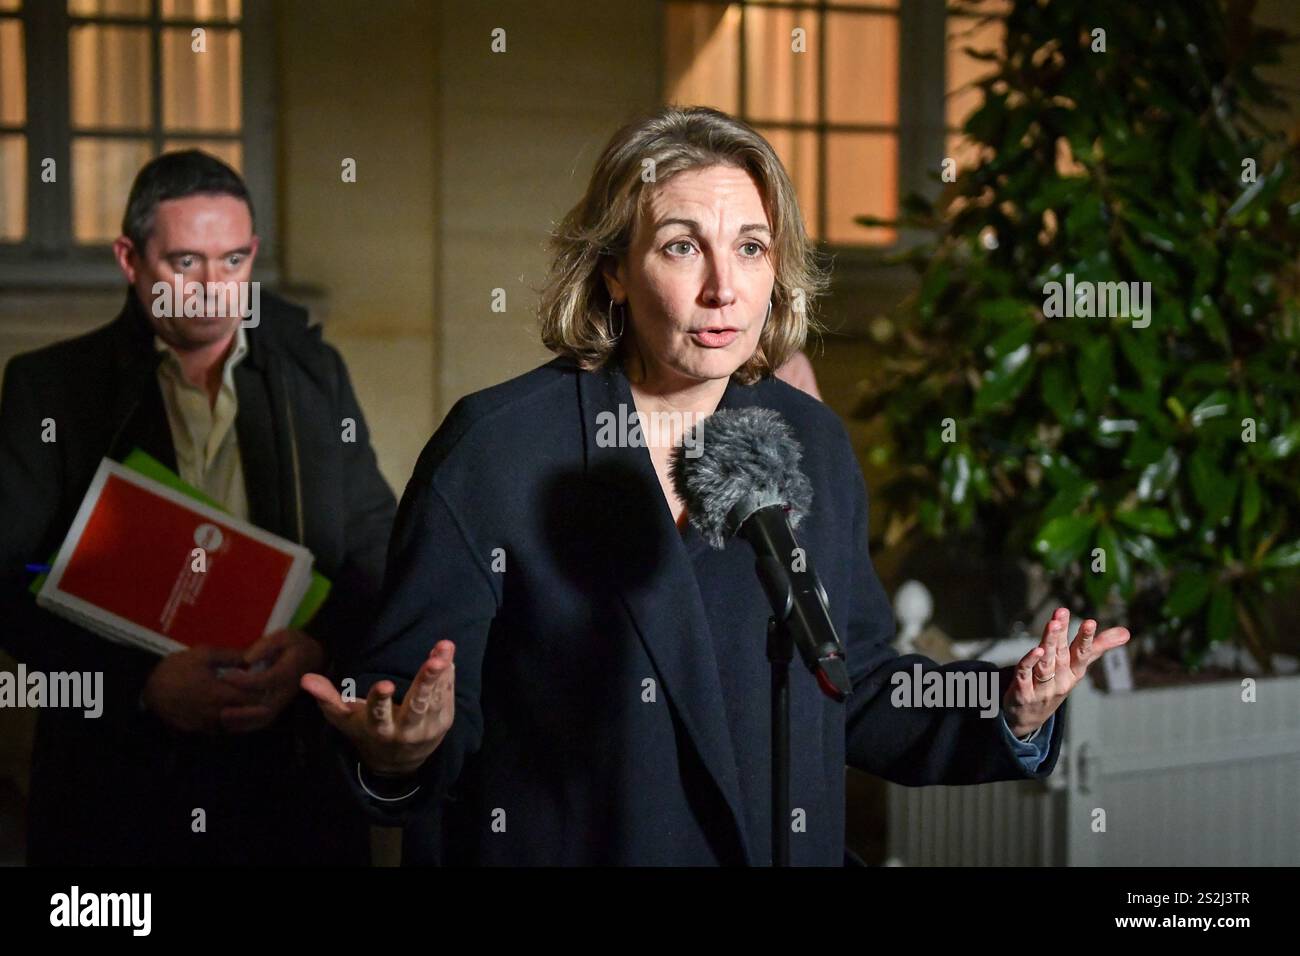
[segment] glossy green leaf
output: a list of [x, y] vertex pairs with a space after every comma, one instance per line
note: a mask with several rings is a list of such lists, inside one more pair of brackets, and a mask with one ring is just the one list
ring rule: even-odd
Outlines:
[[1077, 363], [1078, 386], [1084, 396], [1087, 408], [1094, 413], [1100, 408], [1101, 404], [1114, 380], [1114, 372], [1111, 343], [1109, 337], [1099, 337], [1086, 344], [1080, 351]]
[[941, 486], [948, 501], [954, 505], [960, 506], [966, 502], [971, 491], [971, 459], [969, 449], [962, 447], [957, 447], [945, 458], [941, 468]]
[[1261, 566], [1270, 569], [1288, 569], [1300, 567], [1300, 539], [1271, 549], [1264, 557], [1261, 562]]
[[1026, 343], [1002, 357], [984, 373], [982, 386], [975, 396], [974, 411], [979, 415], [1014, 399], [1027, 385], [1032, 378], [1033, 370], [1031, 345]]
[[1194, 406], [1189, 413], [1189, 417], [1193, 426], [1198, 427], [1208, 420], [1229, 414], [1232, 406], [1232, 396], [1227, 390], [1216, 390]]
[[1175, 534], [1177, 529], [1171, 516], [1165, 509], [1148, 507], [1117, 511], [1114, 516], [1117, 521], [1134, 530], [1157, 537], [1169, 537]]
[[1153, 251], [1147, 251], [1126, 237], [1120, 244], [1122, 252], [1132, 268], [1137, 281], [1151, 282], [1153, 289], [1165, 291], [1176, 289], [1179, 283], [1177, 274], [1167, 263], [1160, 253]]
[[1160, 343], [1156, 336], [1147, 334], [1150, 330], [1130, 330], [1130, 334], [1121, 334], [1117, 336], [1121, 351], [1129, 364], [1139, 375], [1144, 389], [1151, 393], [1153, 398], [1158, 394], [1164, 375], [1164, 363], [1157, 353]]
[[1123, 594], [1132, 593], [1132, 571], [1128, 555], [1122, 547], [1113, 525], [1103, 524], [1098, 529], [1095, 545], [1103, 550], [1106, 562], [1106, 573], [1117, 582]]
[[1158, 461], [1148, 465], [1140, 473], [1137, 485], [1137, 492], [1139, 500], [1146, 502], [1157, 500], [1163, 496], [1176, 478], [1180, 469], [1180, 458], [1174, 447], [1169, 447]]
[[1215, 589], [1210, 599], [1206, 617], [1207, 632], [1210, 643], [1217, 643], [1225, 641], [1231, 636], [1233, 628], [1234, 610], [1234, 602], [1231, 592], [1222, 586]]
[[1054, 570], [1058, 570], [1071, 561], [1077, 559], [1085, 547], [1095, 525], [1095, 518], [1090, 515], [1068, 515], [1055, 518], [1046, 525], [1035, 539], [1034, 548], [1048, 567]]
[[1200, 608], [1208, 598], [1210, 590], [1210, 578], [1202, 572], [1187, 570], [1177, 575], [1163, 607], [1163, 612], [1170, 617], [1185, 618]]
[[1103, 606], [1108, 602], [1110, 594], [1114, 587], [1114, 580], [1113, 575], [1092, 573], [1090, 564], [1085, 570], [1082, 580], [1085, 592], [1090, 602], [1095, 606]]
[[1132, 557], [1153, 568], [1163, 570], [1167, 565], [1157, 542], [1147, 535], [1139, 533], [1125, 533], [1120, 537], [1121, 545]]
[[1268, 441], [1266, 448], [1266, 458], [1274, 461], [1286, 458], [1293, 454], [1300, 445], [1300, 420], [1298, 420]]
[[1206, 523], [1213, 526], [1231, 511], [1239, 480], [1238, 474], [1225, 472], [1218, 464], [1213, 455], [1204, 447], [1200, 447], [1192, 455], [1188, 463], [1188, 474], [1194, 498], [1203, 510]]
[[[1011, 349], [1028, 340], [1033, 330], [1031, 322], [1034, 306], [1022, 300], [1011, 298], [1000, 298], [980, 302], [976, 307], [976, 315], [980, 318], [999, 323], [1024, 322], [1023, 336]], [[1011, 351], [1009, 347], [1002, 351]]]
[[1262, 500], [1260, 487], [1257, 477], [1252, 473], [1248, 472], [1243, 479], [1241, 501], [1241, 518], [1242, 526], [1246, 529], [1252, 528], [1258, 519], [1261, 510]]
[[1193, 322], [1202, 325], [1213, 340], [1225, 346], [1229, 345], [1229, 337], [1225, 323], [1218, 307], [1209, 295], [1204, 295], [1189, 307], [1188, 314]]
[[1044, 402], [1052, 412], [1058, 422], [1064, 424], [1069, 423], [1077, 403], [1078, 392], [1074, 387], [1069, 371], [1058, 359], [1044, 365], [1040, 374], [1040, 393]]

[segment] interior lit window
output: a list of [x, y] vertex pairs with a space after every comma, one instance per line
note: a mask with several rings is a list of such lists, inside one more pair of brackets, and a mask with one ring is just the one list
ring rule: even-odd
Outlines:
[[[984, 93], [977, 83], [995, 69], [986, 57], [1002, 48], [1010, 0], [980, 0], [979, 4], [881, 0], [664, 0], [664, 94], [670, 103], [711, 105], [747, 119], [772, 142], [794, 180], [809, 233], [835, 246], [890, 246], [901, 239], [896, 229], [858, 226], [856, 216], [896, 219], [901, 192], [926, 191], [937, 180], [942, 158], [955, 157], [959, 168], [969, 168], [978, 159], [978, 149], [959, 132], [966, 119], [981, 103]], [[899, 53], [907, 43], [905, 71]]]
[[27, 200], [26, 177], [28, 140], [25, 44], [20, 0], [0, 0], [0, 242], [9, 243], [21, 241], [27, 231]]
[[664, 66], [666, 98], [677, 105], [711, 105], [746, 119], [766, 136], [780, 155], [796, 187], [806, 226], [813, 237], [838, 245], [891, 245], [897, 238], [893, 228], [867, 228], [853, 222], [856, 216], [897, 217], [899, 186], [899, 13], [897, 0], [820, 0], [809, 2], [667, 0], [665, 4]]
[[[249, 12], [236, 0], [0, 0], [0, 255], [5, 263], [50, 261], [62, 255], [71, 264], [117, 236], [131, 182], [142, 165], [162, 151], [194, 147], [213, 153], [246, 175], [245, 33]], [[44, 65], [39, 84], [27, 74], [32, 62]], [[259, 182], [265, 182], [264, 159], [258, 159]], [[267, 151], [258, 143], [258, 157]]]
[[242, 133], [240, 0], [68, 0], [68, 43], [70, 82], [72, 234], [77, 243], [103, 243], [117, 236], [121, 214], [134, 175], [147, 160], [165, 150], [197, 147], [207, 150], [242, 171]]

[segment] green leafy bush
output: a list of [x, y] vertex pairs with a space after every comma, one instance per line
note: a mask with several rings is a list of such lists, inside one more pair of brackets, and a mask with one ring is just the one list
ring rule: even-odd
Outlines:
[[[1213, 642], [1239, 638], [1261, 659], [1300, 647], [1295, 631], [1273, 628], [1266, 606], [1300, 577], [1300, 313], [1296, 283], [1300, 228], [1299, 151], [1259, 115], [1282, 105], [1258, 67], [1278, 61], [1283, 34], [1251, 24], [1251, 5], [1203, 0], [1135, 5], [1128, 0], [1018, 2], [1005, 13], [1006, 38], [980, 85], [984, 99], [962, 128], [982, 156], [933, 200], [909, 196], [900, 225], [930, 229], [931, 240], [899, 255], [921, 272], [919, 290], [901, 308], [894, 344], [858, 409], [859, 417], [886, 416], [890, 441], [875, 457], [897, 469], [880, 495], [894, 514], [914, 516], [914, 531], [974, 534], [991, 551], [1036, 557], [1049, 573], [1055, 595], [1093, 613], [1122, 601], [1126, 626], [1193, 668]], [[1067, 285], [1097, 293], [1071, 310]], [[1116, 285], [1137, 282], [1126, 310]], [[1145, 316], [1138, 307], [1144, 287], [1150, 296]]]

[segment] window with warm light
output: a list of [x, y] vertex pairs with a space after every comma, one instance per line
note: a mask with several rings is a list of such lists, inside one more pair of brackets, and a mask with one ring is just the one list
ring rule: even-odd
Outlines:
[[668, 0], [665, 4], [665, 94], [670, 103], [710, 105], [748, 120], [773, 144], [794, 181], [810, 234], [831, 244], [886, 245], [895, 241], [894, 229], [857, 226], [853, 217], [866, 214], [893, 219], [898, 209], [899, 106], [899, 18], [896, 0], [779, 3], [760, 0], [721, 3]]
[[975, 5], [926, 0], [664, 0], [663, 93], [669, 103], [711, 105], [746, 119], [766, 136], [778, 152], [795, 182], [809, 232], [827, 245], [843, 249], [891, 246], [901, 240], [898, 229], [858, 225], [856, 217], [897, 218], [901, 195], [932, 188], [945, 156], [967, 166], [974, 156], [958, 131], [983, 94], [974, 83], [991, 68], [981, 55], [1000, 47], [1006, 3], [987, 0]]
[[28, 139], [24, 36], [24, 23], [20, 16], [20, 0], [0, 0], [0, 243], [20, 242], [27, 232], [27, 201], [26, 178]]
[[259, 199], [270, 183], [271, 156], [267, 122], [251, 122], [249, 109], [265, 71], [249, 69], [250, 46], [263, 30], [250, 28], [254, 4], [229, 0], [0, 0], [0, 251], [6, 264], [59, 262], [74, 268], [116, 237], [134, 174], [151, 158], [166, 150], [199, 148], [218, 156], [246, 176]]

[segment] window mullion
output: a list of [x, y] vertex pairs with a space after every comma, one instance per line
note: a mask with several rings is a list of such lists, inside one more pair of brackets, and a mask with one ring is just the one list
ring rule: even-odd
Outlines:
[[748, 112], [747, 83], [748, 70], [747, 57], [747, 43], [746, 39], [748, 3], [742, 2], [739, 9], [740, 15], [738, 46], [738, 53], [739, 85], [737, 94], [738, 115], [748, 121], [752, 121]]
[[[26, 49], [26, 103], [28, 188], [27, 233], [30, 247], [40, 255], [57, 254], [67, 248], [71, 234], [71, 162], [70, 139], [66, 134], [70, 121], [69, 43], [65, 5], [61, 3], [28, 3], [23, 6]], [[45, 182], [43, 164], [46, 159], [54, 159], [55, 182]]]
[[162, 98], [163, 92], [160, 0], [151, 0], [150, 9], [150, 25], [151, 87], [152, 109], [151, 115], [153, 155], [158, 156], [163, 150], [163, 113]]
[[827, 13], [824, 3], [817, 12], [818, 24], [816, 141], [817, 145], [818, 183], [817, 192], [818, 240], [824, 243], [828, 241], [829, 200], [828, 169], [828, 128], [826, 116], [827, 75]]
[[[903, 55], [899, 56], [899, 173], [898, 182], [900, 198], [912, 192], [934, 197], [937, 189], [931, 174], [937, 171], [945, 150], [946, 32], [946, 0], [917, 0], [899, 6], [899, 50], [908, 52], [911, 68], [903, 69]], [[906, 247], [914, 244], [920, 238], [903, 229], [898, 236], [899, 244]]]
[[278, 276], [278, 199], [275, 176], [275, 158], [278, 133], [274, 105], [278, 100], [274, 62], [276, 43], [276, 23], [267, 4], [245, 4], [239, 33], [240, 39], [241, 99], [240, 126], [244, 160], [244, 178], [255, 203], [256, 227], [262, 242], [258, 255], [258, 271], [264, 281], [275, 281]]

